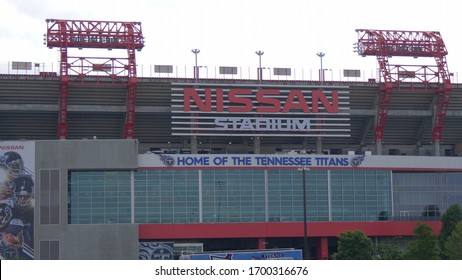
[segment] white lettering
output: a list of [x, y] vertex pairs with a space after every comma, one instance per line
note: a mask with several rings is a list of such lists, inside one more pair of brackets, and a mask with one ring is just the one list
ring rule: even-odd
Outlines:
[[250, 119], [248, 118], [244, 118], [242, 121], [241, 126], [241, 130], [254, 130], [254, 127]]
[[310, 123], [309, 119], [294, 119], [294, 123], [296, 127], [300, 130], [302, 130], [307, 127], [309, 128]]
[[227, 120], [227, 118], [221, 117], [217, 117], [215, 120], [215, 124], [217, 128], [215, 129], [224, 130], [228, 130], [228, 123], [226, 122]]
[[304, 118], [256, 118], [234, 117], [219, 117], [215, 119], [215, 130], [222, 130], [229, 131], [227, 130], [240, 131], [308, 131], [311, 129], [310, 124], [310, 119]]

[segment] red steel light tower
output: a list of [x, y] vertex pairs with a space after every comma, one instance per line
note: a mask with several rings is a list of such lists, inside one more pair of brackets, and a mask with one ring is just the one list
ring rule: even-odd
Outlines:
[[[144, 39], [142, 34], [140, 22], [122, 22], [100, 21], [72, 20], [46, 19], [47, 25], [46, 43], [49, 48], [56, 47], [60, 50], [60, 96], [59, 105], [58, 138], [63, 139], [67, 138], [67, 123], [68, 89], [69, 85], [76, 85], [83, 84], [83, 78], [97, 73], [110, 78], [111, 82], [120, 81], [122, 86], [127, 86], [126, 115], [124, 133], [125, 138], [134, 138], [134, 120], [136, 101], [136, 89], [137, 83], [135, 49], [139, 51], [144, 47]], [[76, 48], [123, 49], [127, 49], [127, 57], [122, 58], [90, 57], [68, 57], [68, 48]], [[109, 83], [102, 83], [97, 79], [94, 85], [104, 86]]]
[[[423, 84], [425, 90], [430, 90], [436, 93], [436, 109], [434, 118], [432, 136], [434, 142], [440, 142], [442, 138], [442, 131], [449, 103], [452, 90], [452, 86], [446, 60], [447, 51], [440, 33], [435, 31], [402, 31], [359, 29], [356, 31], [358, 35], [357, 50], [359, 55], [365, 56], [368, 55], [376, 56], [379, 63], [381, 84], [378, 93], [378, 107], [375, 128], [375, 140], [382, 142], [384, 135], [384, 130], [387, 118], [388, 110], [390, 105], [392, 92], [394, 86], [400, 87], [401, 83], [406, 79], [410, 79], [414, 82]], [[418, 57], [433, 57], [437, 65], [393, 65], [389, 63], [388, 58], [393, 56]]]

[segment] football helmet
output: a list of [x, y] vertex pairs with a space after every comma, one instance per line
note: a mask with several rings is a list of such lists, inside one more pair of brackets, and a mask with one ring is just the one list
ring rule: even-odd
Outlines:
[[10, 175], [15, 178], [19, 176], [24, 173], [24, 163], [22, 158], [19, 154], [19, 153], [12, 151], [10, 151], [5, 153], [2, 157], [2, 165], [4, 165], [7, 169]]
[[24, 176], [14, 179], [13, 183], [14, 195], [14, 201], [16, 206], [20, 208], [24, 208], [29, 206], [33, 198], [34, 187], [34, 183], [32, 179], [28, 176]]
[[10, 205], [6, 203], [2, 202], [1, 204], [0, 202], [0, 228], [6, 227], [12, 218], [12, 210]]
[[6, 199], [7, 199], [13, 196], [13, 191], [10, 187], [9, 184], [5, 183], [0, 183], [0, 201]]

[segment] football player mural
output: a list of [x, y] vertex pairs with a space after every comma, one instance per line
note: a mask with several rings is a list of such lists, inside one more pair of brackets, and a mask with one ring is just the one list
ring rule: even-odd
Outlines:
[[33, 142], [0, 142], [0, 259], [34, 259], [34, 230], [34, 206], [35, 179], [34, 175], [35, 163], [35, 147]]

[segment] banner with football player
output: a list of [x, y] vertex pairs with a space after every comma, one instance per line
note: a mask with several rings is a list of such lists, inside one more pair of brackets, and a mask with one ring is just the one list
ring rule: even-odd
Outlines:
[[34, 174], [35, 166], [35, 142], [29, 141], [11, 141], [6, 142], [0, 142], [0, 259], [34, 259], [34, 236], [35, 178]]

